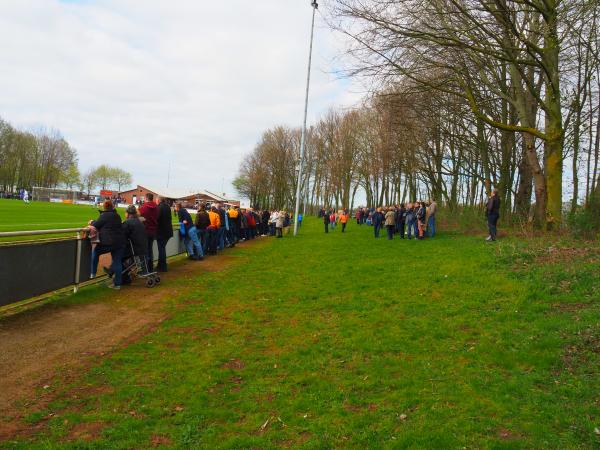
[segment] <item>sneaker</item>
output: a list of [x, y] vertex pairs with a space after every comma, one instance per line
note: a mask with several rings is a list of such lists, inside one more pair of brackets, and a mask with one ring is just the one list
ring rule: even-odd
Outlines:
[[114, 285], [114, 283], [110, 283], [112, 284], [108, 284], [107, 287], [114, 290], [120, 290], [121, 287], [119, 286]]
[[487, 242], [488, 240], [488, 242], [493, 240], [494, 239], [490, 236], [489, 235], [486, 239]]
[[103, 267], [103, 270], [106, 275], [110, 278], [112, 278], [114, 274], [113, 273], [110, 269], [111, 268]]

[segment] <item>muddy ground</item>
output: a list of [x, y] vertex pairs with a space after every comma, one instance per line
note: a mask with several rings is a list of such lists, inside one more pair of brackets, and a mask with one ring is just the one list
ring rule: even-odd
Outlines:
[[[148, 290], [140, 279], [119, 291], [106, 290], [106, 294], [91, 302], [65, 305], [51, 302], [16, 314], [0, 318], [0, 441], [35, 431], [23, 419], [29, 414], [40, 409], [52, 399], [52, 383], [55, 378], [60, 376], [62, 380], [76, 380], [93, 364], [109, 353], [141, 338], [167, 318], [166, 301], [186, 288], [186, 280], [207, 271], [219, 271], [232, 264], [233, 258], [225, 254], [207, 258], [201, 262], [182, 260], [171, 263], [169, 272], [161, 277], [163, 281], [156, 287]], [[252, 242], [244, 245], [256, 245]]]

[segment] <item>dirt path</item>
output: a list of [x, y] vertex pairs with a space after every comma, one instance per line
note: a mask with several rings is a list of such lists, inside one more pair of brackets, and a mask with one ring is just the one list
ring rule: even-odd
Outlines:
[[[100, 357], [148, 333], [167, 317], [165, 302], [187, 286], [186, 279], [207, 271], [219, 271], [232, 264], [235, 259], [224, 254], [206, 259], [202, 262], [182, 261], [172, 264], [169, 273], [164, 275], [162, 284], [152, 289], [145, 288], [138, 279], [133, 286], [125, 288], [118, 292], [107, 290], [105, 295], [100, 294], [93, 302], [76, 305], [59, 305], [50, 303], [18, 314], [0, 319], [0, 441], [24, 433], [28, 427], [21, 421], [28, 413], [37, 409], [52, 399], [52, 383], [54, 378], [75, 379]], [[244, 245], [257, 245], [253, 242]]]

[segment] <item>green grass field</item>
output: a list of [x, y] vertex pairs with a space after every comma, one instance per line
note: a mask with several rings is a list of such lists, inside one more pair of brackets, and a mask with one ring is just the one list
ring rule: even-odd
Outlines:
[[[229, 252], [236, 262], [221, 272], [205, 273], [190, 282], [192, 287], [177, 295], [167, 293], [170, 317], [149, 335], [105, 358], [81, 379], [63, 389], [79, 388], [80, 397], [63, 396], [29, 419], [33, 426], [47, 420], [39, 435], [5, 445], [10, 448], [148, 448], [157, 443], [176, 448], [480, 448], [548, 448], [567, 449], [600, 447], [600, 367], [600, 321], [599, 252], [585, 247], [567, 255], [553, 253], [544, 241], [521, 242], [513, 238], [489, 245], [480, 238], [446, 233], [426, 242], [374, 239], [371, 228], [350, 224], [347, 233], [322, 233], [320, 221], [308, 218], [298, 238], [270, 239], [266, 244]], [[64, 439], [75, 423], [103, 423], [98, 440], [68, 442]], [[99, 301], [111, 293], [90, 288], [64, 302]]]
[[26, 205], [23, 201], [0, 199], [0, 231], [19, 231], [70, 228], [84, 227], [90, 219], [96, 219], [98, 216], [98, 209], [92, 206], [42, 202], [32, 202]]
[[[26, 205], [23, 201], [0, 199], [0, 232], [60, 229], [86, 227], [89, 220], [99, 218], [98, 208], [86, 205], [80, 205], [44, 202], [32, 202]], [[0, 241], [5, 241], [46, 238], [58, 235], [38, 235], [40, 236], [22, 237], [0, 238]], [[125, 218], [125, 212], [123, 208], [119, 208], [120, 215]], [[174, 215], [173, 222], [178, 221]]]

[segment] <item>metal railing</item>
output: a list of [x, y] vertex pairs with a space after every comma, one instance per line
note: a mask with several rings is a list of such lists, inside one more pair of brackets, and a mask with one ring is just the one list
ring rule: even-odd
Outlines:
[[[69, 228], [65, 229], [17, 231], [0, 232], [0, 238], [6, 238], [48, 235], [49, 236], [63, 235], [62, 237], [45, 239], [19, 240], [0, 242], [0, 309], [29, 299], [47, 296], [57, 291], [71, 287], [76, 293], [81, 285], [90, 283], [90, 278], [81, 275], [90, 269], [91, 261], [91, 244], [87, 236], [88, 228]], [[176, 226], [174, 226], [174, 237], [168, 241], [167, 256], [174, 256], [185, 252]], [[156, 246], [154, 256], [158, 255]], [[98, 281], [105, 277], [98, 277]]]

